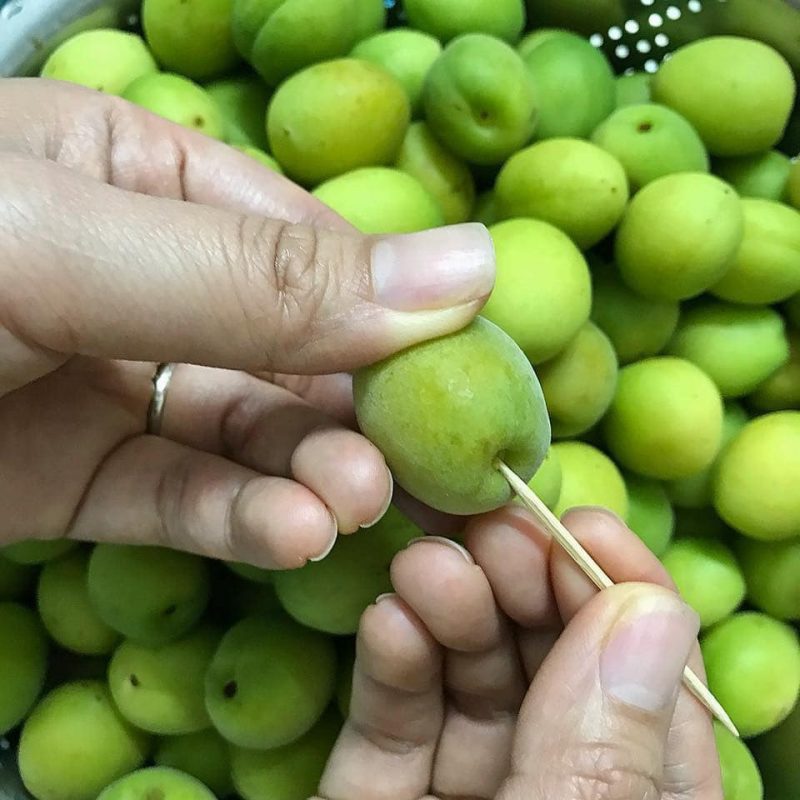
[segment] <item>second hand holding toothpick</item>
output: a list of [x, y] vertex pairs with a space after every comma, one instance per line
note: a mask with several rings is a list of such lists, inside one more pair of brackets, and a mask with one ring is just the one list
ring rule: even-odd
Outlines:
[[[615, 584], [574, 536], [564, 527], [558, 519], [520, 477], [503, 462], [498, 460], [497, 467], [527, 509], [532, 512], [550, 535], [567, 553], [597, 587], [602, 590], [611, 587]], [[691, 669], [687, 665], [684, 670], [683, 679], [684, 684], [692, 693], [734, 736], [739, 737], [739, 733], [731, 719], [719, 702]]]

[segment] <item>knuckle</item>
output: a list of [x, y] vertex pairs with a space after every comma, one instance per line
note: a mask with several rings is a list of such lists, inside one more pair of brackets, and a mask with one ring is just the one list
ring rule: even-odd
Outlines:
[[263, 324], [269, 325], [267, 346], [274, 352], [267, 363], [273, 364], [289, 349], [295, 357], [299, 348], [315, 340], [321, 310], [331, 289], [331, 268], [321, 257], [319, 235], [314, 229], [281, 221], [245, 216], [240, 219], [237, 239], [232, 255], [228, 259], [233, 284], [243, 309], [247, 309], [246, 320], [259, 347], [265, 347]]
[[636, 749], [625, 745], [602, 742], [590, 742], [572, 749], [565, 755], [570, 792], [567, 796], [579, 800], [657, 800], [661, 799], [660, 778], [650, 767], [650, 761], [636, 758]]

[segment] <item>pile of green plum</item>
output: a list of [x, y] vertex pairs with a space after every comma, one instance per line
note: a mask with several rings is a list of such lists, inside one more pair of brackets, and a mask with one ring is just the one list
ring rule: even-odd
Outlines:
[[[680, 47], [656, 71], [616, 75], [605, 56], [580, 35], [537, 24], [537, 1], [406, 0], [400, 15], [372, 0], [143, 0], [140, 31], [95, 30], [74, 35], [50, 54], [41, 74], [111, 93], [239, 149], [253, 158], [253, 169], [281, 171], [367, 234], [402, 233], [472, 220], [488, 225], [497, 256], [497, 283], [480, 319], [463, 332], [412, 349], [355, 376], [360, 427], [382, 448], [399, 484], [435, 508], [455, 514], [480, 513], [512, 499], [495, 463], [506, 460], [558, 515], [576, 506], [603, 506], [621, 517], [662, 561], [683, 596], [699, 612], [708, 682], [748, 743], [717, 729], [726, 800], [784, 800], [800, 796], [800, 308], [800, 164], [780, 144], [797, 105], [796, 76], [783, 56], [763, 42], [732, 36], [712, 36]], [[388, 568], [394, 554], [422, 532], [393, 507], [375, 527], [340, 539], [328, 559], [280, 574], [151, 548], [43, 542], [17, 544], [0, 551], [0, 732], [14, 738], [23, 782], [35, 800], [240, 797], [246, 800], [304, 800], [314, 789], [347, 709], [354, 634], [363, 609], [390, 586]]]

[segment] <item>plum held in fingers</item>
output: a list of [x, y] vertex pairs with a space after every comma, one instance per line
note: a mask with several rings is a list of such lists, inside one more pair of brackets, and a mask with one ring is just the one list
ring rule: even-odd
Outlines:
[[530, 363], [514, 341], [499, 328], [481, 317], [459, 332], [415, 346], [356, 373], [354, 380], [356, 411], [361, 430], [381, 449], [398, 483], [411, 494], [439, 511], [461, 515], [477, 514], [497, 508], [512, 499], [511, 489], [495, 465], [500, 458], [525, 481], [530, 480], [544, 459], [550, 440], [550, 425], [541, 387]]

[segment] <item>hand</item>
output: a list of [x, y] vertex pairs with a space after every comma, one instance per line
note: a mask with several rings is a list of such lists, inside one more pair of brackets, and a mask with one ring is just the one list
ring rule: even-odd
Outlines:
[[634, 534], [605, 511], [580, 510], [569, 513], [564, 521], [615, 581], [633, 581], [599, 593], [561, 549], [551, 543], [521, 508], [508, 507], [470, 522], [464, 538], [469, 551], [435, 537], [414, 544], [396, 557], [391, 570], [396, 594], [385, 596], [363, 614], [358, 638], [351, 710], [322, 780], [319, 800], [478, 800], [722, 800], [721, 781], [710, 716], [679, 684], [686, 661], [703, 676], [697, 639], [697, 615], [680, 601], [663, 567]]
[[[167, 122], [125, 102], [72, 85], [32, 79], [0, 80], [0, 475], [0, 545], [32, 537], [163, 545], [269, 568], [292, 568], [329, 552], [338, 533], [349, 533], [378, 519], [389, 502], [393, 484], [380, 452], [354, 431], [349, 372], [419, 341], [463, 327], [479, 311], [494, 283], [492, 242], [482, 226], [470, 225], [407, 236], [363, 237], [303, 190], [235, 150]], [[160, 437], [145, 435], [145, 421], [157, 362], [180, 362], [171, 383]]]

